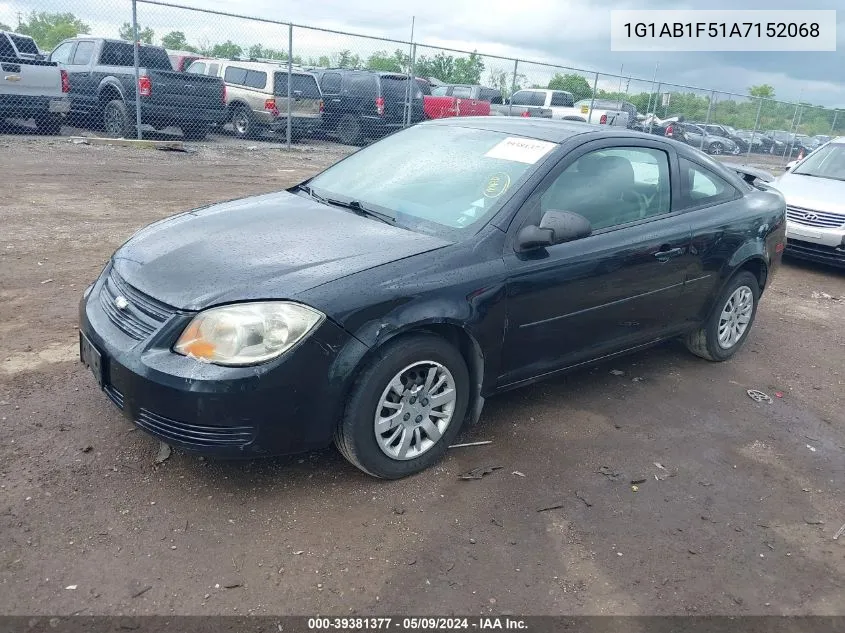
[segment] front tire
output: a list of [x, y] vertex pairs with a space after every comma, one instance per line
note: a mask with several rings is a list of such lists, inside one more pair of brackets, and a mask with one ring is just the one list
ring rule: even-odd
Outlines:
[[449, 445], [459, 433], [467, 408], [469, 396], [469, 373], [460, 352], [446, 341], [432, 334], [417, 334], [399, 338], [379, 350], [360, 373], [352, 389], [343, 418], [336, 431], [335, 444], [346, 459], [359, 469], [377, 478], [398, 479], [420, 472], [441, 460]]
[[687, 335], [685, 342], [688, 349], [694, 354], [711, 361], [724, 361], [730, 358], [742, 347], [753, 325], [760, 295], [760, 290], [756, 277], [749, 272], [743, 271], [733, 277], [722, 292], [716, 302], [710, 316], [701, 328]]
[[710, 154], [715, 155], [722, 155], [724, 152], [724, 148], [722, 144], [718, 142], [716, 142], [710, 145]]

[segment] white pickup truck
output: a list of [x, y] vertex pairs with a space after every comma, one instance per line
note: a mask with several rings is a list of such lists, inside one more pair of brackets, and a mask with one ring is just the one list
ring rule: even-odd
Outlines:
[[629, 114], [614, 102], [598, 99], [591, 105], [591, 99], [586, 99], [575, 103], [573, 95], [569, 92], [561, 90], [543, 89], [524, 89], [515, 93], [511, 99], [511, 104], [542, 107], [551, 110], [553, 119], [573, 120], [597, 124], [628, 127]]
[[34, 119], [39, 132], [46, 134], [59, 134], [64, 117], [70, 110], [70, 101], [67, 94], [70, 88], [67, 72], [59, 68], [55, 62], [45, 61], [31, 37], [0, 30], [0, 118]]

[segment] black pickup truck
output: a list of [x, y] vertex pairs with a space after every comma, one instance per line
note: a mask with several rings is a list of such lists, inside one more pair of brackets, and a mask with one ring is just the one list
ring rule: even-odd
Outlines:
[[87, 127], [102, 127], [109, 136], [132, 138], [136, 137], [136, 94], [140, 95], [142, 123], [158, 129], [175, 126], [180, 128], [187, 139], [203, 140], [212, 124], [222, 124], [225, 118], [225, 85], [220, 78], [201, 75], [188, 75], [174, 71], [166, 50], [159, 46], [143, 45], [139, 47], [139, 76], [137, 88], [134, 67], [134, 45], [129, 41], [80, 37], [63, 41], [50, 53], [50, 60], [57, 63], [67, 71], [70, 80], [71, 116]]

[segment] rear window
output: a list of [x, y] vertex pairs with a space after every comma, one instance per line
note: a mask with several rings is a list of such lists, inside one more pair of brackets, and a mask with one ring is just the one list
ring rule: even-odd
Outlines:
[[[296, 97], [308, 99], [320, 99], [322, 95], [320, 91], [315, 76], [304, 74], [291, 74], [291, 91]], [[287, 96], [287, 73], [283, 72], [275, 72], [275, 96]]]
[[[130, 67], [134, 66], [134, 47], [132, 43], [116, 42], [104, 42], [98, 63], [109, 66]], [[139, 47], [139, 60], [140, 66], [146, 68], [172, 71], [172, 66], [169, 57], [163, 48], [144, 45]]]
[[574, 102], [573, 95], [567, 92], [559, 91], [554, 91], [552, 95], [550, 103], [551, 106], [566, 107], [574, 107]]
[[322, 92], [329, 94], [339, 94], [341, 90], [341, 76], [337, 73], [327, 73], [322, 76], [321, 82]]
[[0, 34], [0, 57], [11, 57], [13, 58], [17, 56], [17, 54], [11, 43], [5, 34]]
[[19, 53], [29, 55], [38, 55], [39, 51], [35, 43], [31, 38], [13, 34], [8, 34], [17, 49]]
[[[408, 91], [409, 81], [408, 77], [397, 75], [386, 75], [381, 77], [382, 90], [384, 98], [390, 100], [400, 100], [404, 101]], [[421, 99], [423, 95], [415, 81], [412, 86], [413, 90], [412, 99]]]
[[245, 85], [252, 88], [261, 89], [266, 88], [267, 78], [267, 74], [264, 72], [253, 70], [247, 70], [246, 76]]

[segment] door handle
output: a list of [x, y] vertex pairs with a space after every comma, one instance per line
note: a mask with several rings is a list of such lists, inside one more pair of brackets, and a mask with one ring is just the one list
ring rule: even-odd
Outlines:
[[341, 101], [341, 99], [337, 98], [330, 100], [335, 103], [340, 103]]
[[667, 261], [672, 258], [679, 256], [683, 254], [684, 250], [683, 248], [672, 248], [670, 249], [660, 250], [653, 253], [653, 254], [659, 261], [663, 262]]

